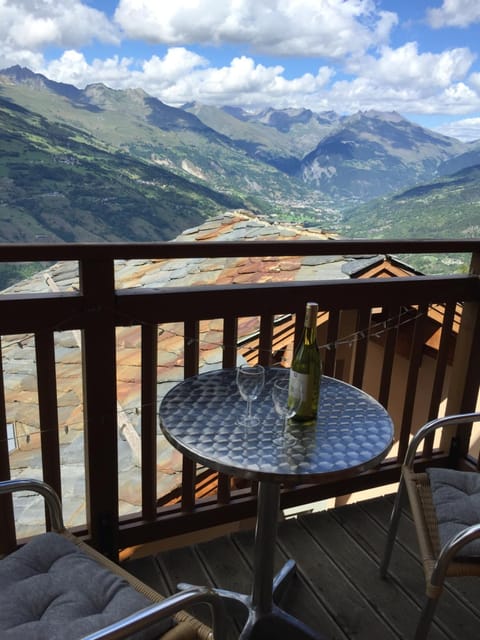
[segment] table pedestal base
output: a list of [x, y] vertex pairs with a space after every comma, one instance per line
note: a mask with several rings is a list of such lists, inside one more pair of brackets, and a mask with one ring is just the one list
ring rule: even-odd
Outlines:
[[279, 608], [274, 606], [270, 614], [266, 614], [258, 618], [250, 615], [246, 624], [239, 637], [240, 640], [283, 640], [284, 638], [290, 640], [326, 640], [324, 637], [316, 633], [299, 620]]
[[[281, 609], [276, 603], [280, 600], [287, 587], [295, 571], [295, 564], [294, 560], [288, 560], [273, 580], [272, 596], [273, 602], [266, 612], [253, 605], [251, 596], [229, 590], [217, 588], [212, 589], [225, 600], [232, 600], [243, 605], [248, 610], [248, 618], [238, 640], [277, 640], [285, 638], [289, 640], [324, 640], [324, 636], [319, 635], [299, 620]], [[186, 583], [179, 583], [178, 588], [182, 590], [193, 586]]]
[[[221, 597], [241, 603], [248, 611], [247, 621], [238, 640], [321, 640], [326, 639], [312, 630], [299, 620], [283, 611], [277, 604], [283, 595], [295, 570], [295, 561], [288, 560], [278, 574], [274, 576], [274, 553], [280, 502], [280, 487], [278, 483], [261, 481], [258, 486], [258, 509], [255, 536], [253, 578], [252, 592], [250, 596], [223, 589], [214, 589]], [[184, 589], [192, 585], [182, 584], [178, 587]]]

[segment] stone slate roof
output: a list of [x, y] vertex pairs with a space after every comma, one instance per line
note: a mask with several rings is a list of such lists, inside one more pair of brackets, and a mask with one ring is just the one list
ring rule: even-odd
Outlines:
[[[119, 261], [116, 265], [117, 288], [161, 287], [348, 278], [345, 267], [353, 258], [341, 256], [307, 256], [287, 259], [274, 257]], [[80, 337], [76, 331], [56, 333], [57, 371], [63, 495], [66, 524], [72, 526], [84, 523], [84, 507], [82, 387], [80, 365]], [[8, 422], [15, 423], [17, 436], [16, 447], [11, 453], [12, 475], [41, 478], [41, 466], [35, 370], [35, 350], [32, 336], [9, 336], [2, 339], [3, 359]], [[141, 412], [139, 391], [140, 373], [138, 347], [140, 343], [140, 327], [130, 326], [118, 330], [118, 365], [120, 514], [138, 511], [140, 496], [140, 470], [138, 466], [138, 424]], [[183, 242], [204, 242], [209, 241], [335, 239], [324, 232], [283, 223], [273, 224], [242, 211], [230, 211], [182, 233], [176, 240]], [[63, 291], [79, 290], [76, 263], [60, 262], [9, 288], [4, 293]], [[182, 361], [179, 355], [183, 348], [182, 327], [169, 325], [159, 336], [159, 400], [168, 388], [183, 377]], [[181, 469], [181, 456], [168, 444], [159, 431], [158, 436], [157, 480], [159, 496], [166, 494], [177, 486]], [[202, 324], [201, 371], [221, 366], [222, 354], [221, 322], [213, 320]], [[18, 517], [26, 536], [43, 518], [43, 510], [34, 501], [18, 498]], [[239, 329], [239, 335], [250, 335], [256, 328], [245, 322]]]

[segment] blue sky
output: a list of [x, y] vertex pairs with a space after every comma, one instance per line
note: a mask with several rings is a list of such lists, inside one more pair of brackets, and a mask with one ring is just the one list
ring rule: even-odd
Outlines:
[[414, 122], [464, 140], [480, 139], [480, 1], [471, 0], [105, 0], [0, 0], [0, 69], [17, 63], [56, 80], [81, 87], [100, 81], [115, 89], [139, 88], [175, 107], [192, 100], [213, 105], [237, 105], [250, 109], [304, 107], [318, 112], [330, 109], [343, 114], [370, 109], [397, 111]]

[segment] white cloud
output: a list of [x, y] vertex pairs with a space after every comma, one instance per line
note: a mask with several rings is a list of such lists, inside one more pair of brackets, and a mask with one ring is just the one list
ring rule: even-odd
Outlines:
[[[396, 49], [384, 46], [379, 57], [367, 56], [351, 59], [346, 67], [352, 75], [352, 79], [343, 79], [334, 83], [328, 91], [328, 100], [331, 108], [342, 111], [341, 105], [348, 105], [348, 111], [369, 109], [396, 110], [403, 114], [442, 114], [451, 113], [464, 114], [480, 108], [480, 95], [475, 86], [476, 74], [468, 74], [475, 57], [467, 48], [461, 48], [448, 50], [438, 54], [426, 53], [419, 53], [417, 43], [408, 43]], [[480, 90], [480, 81], [477, 88]]]
[[305, 107], [311, 96], [315, 96], [330, 78], [331, 72], [328, 68], [322, 67], [316, 76], [308, 73], [300, 77], [290, 80], [283, 76], [284, 69], [280, 66], [267, 67], [260, 64], [255, 64], [254, 60], [244, 55], [232, 60], [229, 66], [216, 69], [210, 68], [180, 79], [162, 94], [162, 99], [173, 104], [179, 104], [191, 100], [212, 104], [255, 106], [275, 105], [279, 107], [296, 105]]
[[264, 106], [307, 106], [306, 102], [317, 107], [320, 94], [325, 89], [334, 72], [327, 67], [321, 67], [316, 75], [310, 73], [291, 79], [284, 78], [284, 68], [280, 65], [268, 66], [258, 64], [251, 58], [244, 56], [234, 58], [229, 65], [217, 68], [208, 66], [208, 60], [180, 46], [168, 50], [164, 57], [153, 56], [138, 68], [132, 59], [115, 56], [105, 60], [96, 59], [89, 64], [82, 52], [68, 50], [60, 58], [37, 70], [52, 79], [82, 87], [93, 82], [102, 82], [114, 88], [142, 88], [150, 94], [171, 105], [180, 105], [193, 99], [208, 104], [230, 104]]
[[[416, 42], [410, 42], [394, 48], [388, 40], [398, 20], [396, 14], [379, 10], [381, 3], [375, 0], [177, 0], [173, 3], [155, 0], [119, 0], [114, 27], [104, 13], [85, 4], [86, 0], [0, 0], [0, 67], [22, 64], [53, 79], [81, 87], [100, 81], [116, 89], [140, 87], [168, 104], [177, 105], [193, 100], [210, 104], [232, 104], [245, 106], [306, 107], [313, 110], [332, 109], [342, 113], [366, 109], [396, 110], [403, 114], [475, 114], [480, 108], [480, 74], [472, 69], [476, 57], [466, 46], [433, 53], [420, 50]], [[208, 44], [231, 44], [232, 59], [216, 63], [206, 58], [207, 46], [199, 54], [188, 46]], [[445, 0], [441, 10], [443, 17], [461, 10], [464, 19], [473, 20], [478, 13], [477, 4], [458, 0]], [[95, 39], [113, 44], [106, 54], [92, 57], [93, 49], [83, 49], [83, 45]], [[129, 38], [171, 45], [146, 48], [138, 58], [137, 41]], [[57, 59], [46, 60], [42, 51], [56, 46], [64, 50]], [[281, 64], [275, 59], [269, 64], [265, 57], [258, 59], [259, 54], [282, 54]], [[289, 62], [296, 58], [308, 60], [296, 72]], [[120, 34], [124, 39], [125, 49], [115, 48]], [[317, 59], [317, 66], [311, 66], [311, 59]], [[210, 51], [216, 55], [215, 45]]]
[[480, 91], [480, 73], [478, 72], [473, 72], [469, 77], [469, 84], [474, 88], [475, 88]]
[[7, 68], [14, 65], [20, 65], [32, 69], [32, 70], [41, 68], [44, 63], [44, 59], [43, 54], [31, 51], [26, 49], [13, 47], [5, 43], [0, 43], [0, 68]]
[[49, 46], [68, 47], [77, 47], [96, 39], [114, 44], [119, 42], [117, 31], [102, 12], [87, 6], [79, 0], [65, 0], [58, 2], [51, 0], [0, 0], [0, 60], [10, 58], [13, 51], [21, 51], [33, 53], [39, 52], [44, 48]]
[[451, 136], [466, 142], [476, 140], [480, 140], [480, 117], [473, 117], [451, 122], [436, 128], [436, 131], [445, 135]]
[[350, 71], [388, 87], [405, 87], [410, 89], [429, 88], [434, 91], [439, 87], [446, 87], [454, 81], [464, 78], [468, 72], [475, 58], [474, 54], [467, 48], [460, 48], [448, 50], [438, 54], [428, 53], [419, 53], [417, 44], [412, 41], [396, 49], [386, 47], [381, 51], [381, 55], [378, 59], [370, 56], [352, 61], [349, 66]]
[[284, 68], [279, 65], [269, 67], [255, 62], [252, 58], [241, 56], [233, 59], [228, 66], [210, 68], [204, 58], [182, 47], [175, 47], [168, 50], [164, 57], [154, 56], [143, 62], [141, 68], [135, 68], [133, 60], [116, 56], [105, 60], [94, 60], [90, 65], [81, 52], [67, 50], [59, 60], [54, 61], [39, 71], [52, 79], [82, 87], [93, 82], [101, 82], [118, 89], [141, 87], [148, 93], [175, 107], [193, 100], [214, 105], [275, 106], [279, 107], [298, 106], [308, 106], [318, 108], [319, 101], [325, 99], [325, 90], [334, 72], [328, 67], [320, 67], [316, 75], [310, 73], [291, 79], [284, 78]]
[[443, 0], [443, 5], [439, 8], [432, 8], [427, 11], [427, 19], [429, 24], [434, 28], [439, 28], [451, 26], [458, 27], [466, 27], [475, 23], [480, 22], [480, 5], [477, 0]]
[[447, 87], [443, 92], [441, 99], [442, 108], [444, 113], [468, 113], [479, 107], [479, 95], [472, 89], [464, 83], [460, 82]]
[[89, 64], [83, 53], [73, 50], [66, 50], [59, 59], [52, 61], [37, 71], [56, 81], [71, 84], [82, 88], [89, 84], [101, 82], [113, 88], [127, 88], [131, 86], [132, 71], [131, 66], [134, 61], [130, 58], [115, 56], [104, 59], [95, 59]]
[[173, 48], [168, 50], [163, 59], [155, 55], [139, 64], [132, 58], [115, 55], [109, 58], [101, 59], [97, 58], [89, 63], [83, 53], [75, 50], [65, 51], [60, 58], [52, 61], [35, 70], [56, 81], [73, 84], [78, 87], [82, 88], [91, 83], [101, 82], [113, 88], [119, 89], [134, 88], [142, 88], [151, 95], [162, 98], [162, 92], [167, 91], [182, 81], [196, 75], [197, 68], [201, 68], [207, 64], [206, 60], [200, 56], [183, 48]]
[[120, 0], [114, 18], [128, 37], [170, 45], [241, 43], [248, 45], [253, 51], [272, 55], [303, 56], [307, 55], [337, 58], [375, 46], [387, 39], [392, 27], [396, 22], [395, 14], [387, 12], [376, 13], [375, 3], [371, 0], [181, 0], [169, 4], [156, 0]]
[[140, 63], [130, 58], [115, 56], [105, 59], [96, 59], [89, 63], [81, 52], [69, 50], [60, 58], [37, 70], [53, 79], [82, 87], [90, 83], [101, 82], [118, 89], [141, 87], [150, 94], [171, 105], [177, 106], [193, 100], [207, 104], [220, 105], [226, 104], [257, 107], [272, 106], [279, 108], [292, 106], [309, 108], [313, 110], [333, 109], [341, 113], [367, 109], [396, 110], [403, 114], [468, 113], [480, 108], [480, 74], [467, 75], [473, 56], [467, 49], [459, 49], [439, 54], [419, 54], [416, 45], [410, 44], [397, 49], [383, 48], [381, 58], [362, 57], [350, 62], [349, 71], [355, 73], [355, 77], [337, 79], [339, 73], [329, 66], [321, 66], [316, 74], [306, 73], [288, 79], [283, 66], [257, 64], [253, 58], [246, 56], [235, 57], [226, 66], [216, 67], [203, 57], [183, 47], [169, 48], [163, 57], [156, 55]]
[[157, 81], [161, 79], [163, 83], [174, 83], [183, 77], [195, 72], [197, 68], [207, 67], [208, 63], [206, 59], [182, 47], [175, 47], [169, 49], [163, 59], [155, 55], [143, 63], [143, 77], [148, 84]]

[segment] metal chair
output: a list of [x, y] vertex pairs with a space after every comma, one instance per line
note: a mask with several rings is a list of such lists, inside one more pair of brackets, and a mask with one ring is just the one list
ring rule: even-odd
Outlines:
[[[470, 413], [449, 416], [433, 420], [423, 426], [415, 435], [409, 445], [402, 468], [400, 481], [391, 516], [384, 555], [380, 568], [381, 577], [386, 576], [392, 552], [404, 499], [407, 494], [415, 527], [426, 584], [426, 600], [416, 629], [415, 640], [423, 640], [427, 636], [437, 603], [442, 592], [445, 577], [480, 576], [480, 566], [479, 557], [458, 556], [467, 544], [480, 537], [480, 513], [478, 523], [464, 528], [442, 546], [440, 542], [439, 528], [430, 479], [428, 473], [415, 473], [414, 468], [415, 455], [422, 441], [437, 430], [456, 425], [470, 426], [473, 422], [480, 421], [480, 413]], [[462, 474], [462, 471], [455, 471], [454, 474]]]
[[[114, 620], [87, 635], [80, 636], [82, 640], [117, 640], [131, 637], [152, 638], [149, 628], [154, 630], [153, 638], [165, 640], [222, 640], [225, 636], [225, 620], [224, 607], [220, 597], [213, 591], [205, 587], [197, 587], [182, 591], [166, 598], [142, 582], [71, 533], [64, 526], [60, 499], [49, 485], [41, 481], [20, 479], [0, 482], [0, 495], [20, 491], [30, 491], [42, 495], [48, 507], [52, 530], [73, 544], [84, 554], [109, 572], [106, 576], [110, 580], [110, 573], [122, 580], [120, 588], [134, 589], [136, 593], [145, 597], [141, 599], [143, 607], [118, 620]], [[210, 607], [213, 623], [213, 629], [199, 621], [184, 610], [184, 607], [204, 603]], [[155, 630], [160, 620], [173, 617], [174, 625], [164, 633], [156, 634]], [[66, 590], [76, 579], [75, 575], [64, 575]], [[91, 601], [98, 599], [98, 594], [91, 593]], [[59, 615], [64, 616], [61, 604], [58, 605]], [[37, 541], [43, 536], [49, 536], [49, 533], [36, 536]], [[2, 596], [8, 602], [8, 592]], [[48, 551], [50, 542], [43, 546]], [[25, 548], [32, 543], [27, 541]], [[75, 555], [77, 549], [72, 548]], [[77, 636], [70, 636], [72, 640]]]

